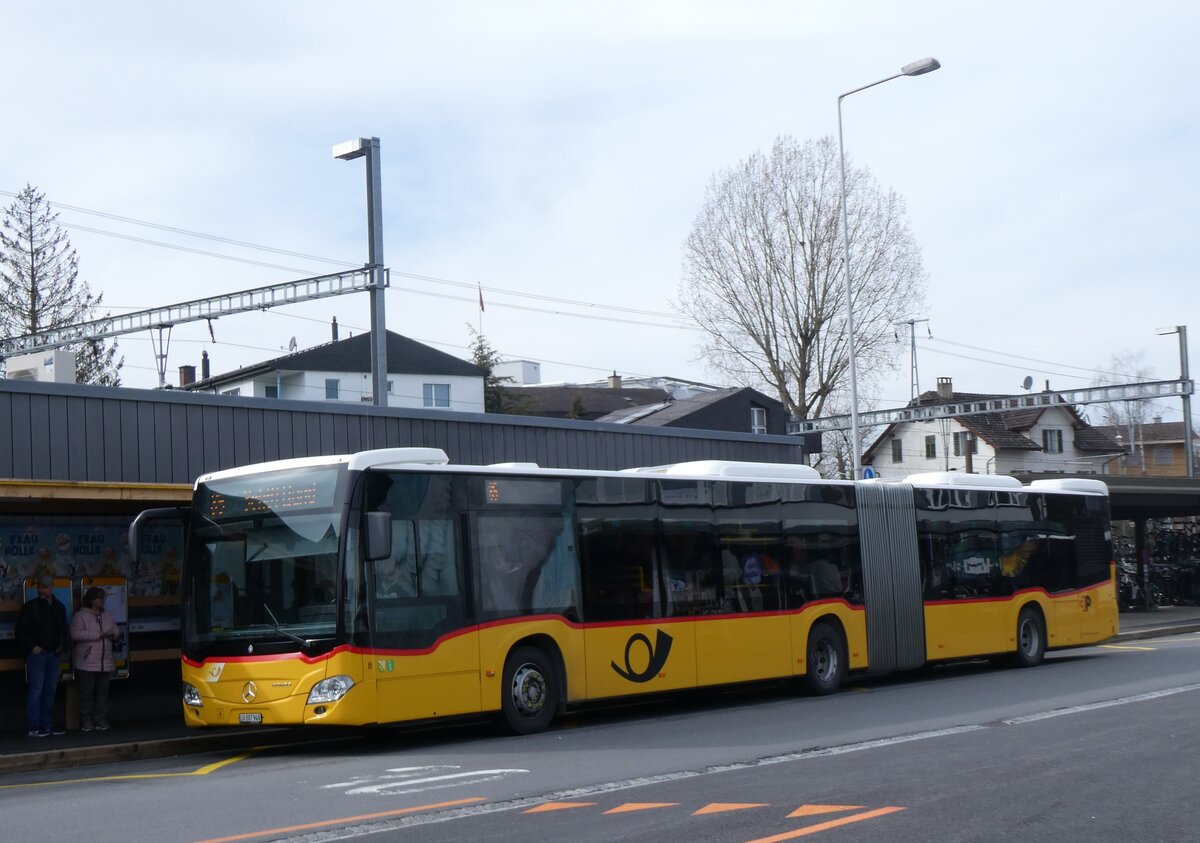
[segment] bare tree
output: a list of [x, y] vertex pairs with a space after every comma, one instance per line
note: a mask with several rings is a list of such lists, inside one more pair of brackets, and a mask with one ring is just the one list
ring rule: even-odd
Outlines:
[[[756, 153], [737, 166], [714, 176], [685, 245], [679, 307], [706, 332], [701, 351], [710, 366], [737, 383], [768, 387], [797, 418], [817, 418], [847, 404], [848, 364], [838, 147], [830, 136], [801, 143], [787, 136], [777, 138], [769, 154]], [[919, 249], [909, 229], [902, 197], [880, 188], [868, 171], [848, 164], [846, 179], [858, 375], [866, 393], [895, 363], [901, 349], [894, 341], [892, 322], [914, 315], [923, 302], [926, 280]]]
[[[1141, 429], [1150, 416], [1151, 406], [1146, 400], [1136, 399], [1127, 401], [1106, 402], [1093, 405], [1091, 409], [1098, 415], [1100, 424], [1116, 428], [1120, 441], [1125, 442], [1130, 455], [1140, 461], [1141, 455], [1135, 451], [1141, 440]], [[1096, 386], [1101, 386], [1148, 381], [1153, 378], [1152, 370], [1146, 361], [1144, 351], [1125, 350], [1113, 354], [1099, 376], [1092, 383]]]
[[[13, 337], [70, 325], [94, 319], [103, 295], [93, 295], [87, 283], [78, 278], [78, 256], [44, 195], [27, 184], [10, 206], [5, 209], [0, 227], [0, 336]], [[76, 378], [78, 382], [117, 386], [123, 359], [116, 360], [116, 343], [107, 348], [102, 341], [89, 341], [70, 347], [76, 354]]]

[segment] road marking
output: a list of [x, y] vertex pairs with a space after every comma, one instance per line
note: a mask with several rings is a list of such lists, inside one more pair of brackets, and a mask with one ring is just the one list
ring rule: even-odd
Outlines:
[[792, 831], [753, 840], [746, 843], [778, 843], [782, 841], [790, 840], [850, 824], [872, 819], [906, 810], [902, 807], [891, 806], [877, 809], [805, 827]]
[[698, 816], [742, 810], [754, 808], [770, 807], [770, 803], [710, 803], [710, 804], [692, 813], [692, 816]]
[[204, 776], [249, 757], [265, 747], [259, 747], [232, 757], [228, 758], [200, 767], [195, 770], [182, 772], [134, 774], [80, 778], [6, 785], [0, 785], [0, 790], [56, 786], [62, 785], [101, 782], [109, 782]]
[[1155, 651], [1159, 648], [1152, 647], [1129, 645], [1099, 645], [1100, 648], [1119, 650], [1148, 651]]
[[603, 812], [606, 815], [627, 813], [648, 810], [672, 807], [677, 807], [680, 803], [644, 803], [630, 802]]
[[346, 840], [396, 830], [536, 807], [545, 804], [583, 798], [591, 798], [604, 794], [720, 773], [809, 759], [836, 756], [934, 738], [986, 730], [984, 725], [966, 725], [832, 747], [802, 751], [744, 762], [710, 766], [701, 770], [688, 770], [616, 781], [555, 792], [534, 797], [525, 797], [479, 805], [472, 805], [443, 812], [404, 817], [365, 828], [351, 828], [323, 834], [323, 841]]
[[593, 802], [549, 802], [526, 810], [521, 813], [526, 814], [530, 814], [545, 813], [562, 810], [587, 807], [595, 807], [598, 803]]
[[404, 795], [499, 780], [511, 774], [528, 773], [526, 769], [495, 769], [460, 772], [446, 772], [461, 770], [456, 764], [455, 765], [427, 766], [389, 768], [383, 775], [358, 777], [349, 781], [323, 785], [321, 789], [335, 789], [348, 788], [345, 795]]
[[1151, 700], [1188, 692], [1200, 690], [1199, 683], [1130, 696], [1033, 714], [1001, 721], [1005, 725], [1016, 725], [1043, 720], [1060, 716], [1075, 714], [1133, 703]]
[[456, 807], [484, 801], [484, 797], [474, 797], [465, 799], [431, 804], [369, 814], [346, 817], [297, 825], [204, 840], [198, 843], [232, 843], [232, 842], [301, 831], [348, 823], [394, 817], [425, 811]]
[[833, 805], [804, 805], [789, 814], [787, 818], [793, 818], [817, 815], [853, 810], [862, 810], [865, 806], [858, 805], [856, 806]]

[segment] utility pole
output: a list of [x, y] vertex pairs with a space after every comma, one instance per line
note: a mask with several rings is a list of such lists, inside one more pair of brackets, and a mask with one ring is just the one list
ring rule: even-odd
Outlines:
[[368, 242], [368, 262], [365, 268], [372, 273], [373, 283], [370, 289], [371, 329], [371, 365], [373, 402], [375, 406], [387, 406], [386, 380], [387, 374], [387, 360], [384, 294], [386, 287], [386, 271], [384, 267], [380, 155], [380, 138], [372, 137], [348, 141], [333, 147], [333, 157], [343, 160], [352, 160], [359, 157], [366, 157], [366, 175]]
[[919, 323], [929, 323], [928, 318], [903, 320], [893, 323], [898, 325], [908, 325], [910, 330], [910, 385], [911, 391], [910, 400], [914, 403], [920, 394], [919, 377], [915, 336], [915, 325]]

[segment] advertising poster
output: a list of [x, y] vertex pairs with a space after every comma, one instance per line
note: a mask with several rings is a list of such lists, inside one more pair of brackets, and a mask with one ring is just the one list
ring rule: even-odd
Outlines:
[[128, 582], [124, 577], [85, 577], [80, 583], [80, 601], [84, 592], [91, 587], [97, 587], [103, 589], [105, 593], [104, 609], [112, 616], [116, 626], [118, 635], [113, 645], [113, 665], [117, 678], [128, 678], [130, 659], [129, 657]]
[[78, 524], [52, 524], [4, 525], [0, 522], [0, 602], [17, 600], [21, 597], [23, 581], [48, 574], [78, 582], [86, 577], [123, 577], [127, 582], [126, 594], [132, 596], [162, 596], [179, 594], [182, 530], [179, 525], [166, 523], [155, 525], [144, 533], [138, 563], [133, 562], [128, 545], [128, 525], [116, 523], [100, 525]]

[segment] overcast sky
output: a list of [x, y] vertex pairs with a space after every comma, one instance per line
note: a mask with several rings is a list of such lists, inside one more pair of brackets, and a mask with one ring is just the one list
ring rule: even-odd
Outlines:
[[[1189, 3], [748, 2], [142, 3], [3, 2], [4, 121], [0, 157], [0, 204], [30, 182], [57, 204], [79, 256], [83, 276], [115, 314], [334, 271], [366, 260], [364, 163], [333, 160], [331, 146], [358, 135], [381, 137], [386, 263], [394, 273], [387, 308], [388, 328], [463, 357], [480, 315], [475, 284], [484, 287], [483, 332], [501, 354], [542, 361], [543, 380], [589, 381], [611, 372], [718, 381], [697, 356], [698, 336], [671, 315], [681, 275], [681, 248], [712, 176], [787, 133], [801, 139], [836, 134], [836, 95], [889, 75], [911, 60], [934, 55], [944, 68], [859, 93], [844, 103], [849, 156], [903, 196], [931, 280], [918, 354], [922, 388], [947, 375], [961, 391], [1018, 392], [1025, 375], [1059, 388], [1087, 385], [1115, 352], [1139, 351], [1159, 378], [1178, 376], [1177, 338], [1155, 336], [1158, 326], [1184, 324], [1200, 335], [1196, 295], [1200, 178], [1197, 174], [1200, 5]], [[278, 355], [294, 336], [301, 348], [328, 340], [332, 314], [348, 333], [370, 325], [366, 294], [219, 320], [213, 344], [203, 324], [174, 330], [169, 376], [208, 350], [216, 373]], [[120, 339], [126, 386], [156, 384], [150, 341], [145, 334]], [[166, 231], [60, 206], [69, 206], [309, 255], [284, 255]], [[909, 399], [907, 342], [897, 372], [877, 398], [881, 407]]]

